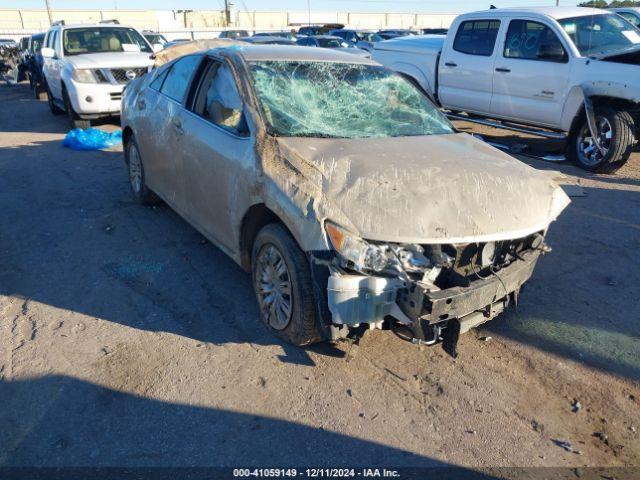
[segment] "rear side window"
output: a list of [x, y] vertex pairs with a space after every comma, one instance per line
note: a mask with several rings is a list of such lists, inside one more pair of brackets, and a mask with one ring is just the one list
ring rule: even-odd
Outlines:
[[500, 24], [499, 20], [475, 20], [463, 22], [458, 29], [454, 42], [453, 49], [459, 52], [472, 55], [485, 56], [491, 56], [493, 53]]
[[557, 50], [558, 52], [566, 54], [562, 45], [556, 34], [547, 26], [538, 22], [523, 20], [514, 20], [510, 22], [505, 42], [504, 55], [505, 58], [515, 58], [529, 60], [545, 60], [545, 51], [552, 49]]
[[182, 58], [175, 63], [167, 74], [160, 91], [175, 101], [182, 103], [185, 97], [190, 84], [190, 81], [202, 58], [200, 55], [195, 56], [189, 56]]

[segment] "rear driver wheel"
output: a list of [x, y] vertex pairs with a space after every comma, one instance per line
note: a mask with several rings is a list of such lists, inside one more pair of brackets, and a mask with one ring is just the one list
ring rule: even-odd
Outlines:
[[159, 198], [146, 184], [145, 172], [142, 160], [134, 137], [133, 136], [127, 140], [125, 147], [125, 158], [127, 166], [129, 179], [129, 183], [134, 200], [138, 203], [144, 205], [154, 205], [160, 202]]

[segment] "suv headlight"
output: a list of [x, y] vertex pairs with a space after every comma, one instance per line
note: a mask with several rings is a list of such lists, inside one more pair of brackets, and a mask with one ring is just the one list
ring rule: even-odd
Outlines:
[[327, 221], [325, 224], [325, 230], [330, 241], [332, 248], [344, 259], [352, 263], [354, 268], [359, 271], [368, 270], [379, 272], [385, 269], [389, 263], [389, 259], [384, 248], [377, 245], [371, 244], [357, 236], [334, 224]]
[[98, 83], [95, 73], [89, 69], [75, 69], [72, 73], [72, 77], [76, 82], [83, 83]]

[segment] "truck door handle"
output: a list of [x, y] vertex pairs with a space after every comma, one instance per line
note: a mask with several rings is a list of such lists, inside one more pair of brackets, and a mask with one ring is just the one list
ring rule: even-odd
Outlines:
[[179, 134], [183, 134], [184, 132], [182, 124], [180, 120], [175, 120], [174, 119], [173, 124], [175, 128]]
[[497, 72], [510, 73], [511, 71], [511, 70], [507, 68], [497, 68], [495, 69]]
[[140, 99], [137, 103], [137, 106], [139, 110], [144, 110], [146, 107], [146, 102], [144, 100]]
[[445, 62], [445, 66], [450, 67], [457, 67], [458, 65], [456, 63], [452, 62]]

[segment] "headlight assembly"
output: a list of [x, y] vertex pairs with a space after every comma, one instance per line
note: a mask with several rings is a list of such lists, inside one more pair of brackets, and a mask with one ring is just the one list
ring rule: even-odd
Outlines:
[[384, 248], [367, 242], [359, 237], [336, 225], [330, 222], [325, 222], [325, 230], [333, 248], [342, 258], [352, 263], [354, 268], [359, 271], [368, 270], [379, 272], [385, 269], [389, 263], [389, 259]]
[[95, 73], [89, 69], [75, 69], [72, 73], [72, 77], [74, 81], [81, 83], [98, 83]]

